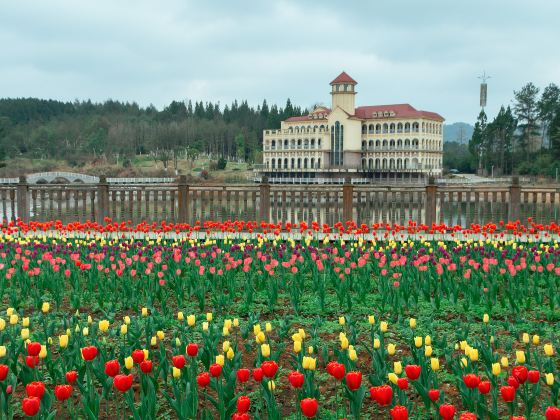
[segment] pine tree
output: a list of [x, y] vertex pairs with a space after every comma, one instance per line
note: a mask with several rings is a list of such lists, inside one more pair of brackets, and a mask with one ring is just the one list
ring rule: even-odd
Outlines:
[[520, 130], [518, 138], [518, 142], [521, 153], [526, 154], [527, 152], [536, 151], [535, 138], [539, 133], [539, 126], [538, 119], [539, 115], [537, 103], [537, 97], [540, 89], [530, 82], [525, 85], [520, 91], [514, 91], [515, 102], [514, 105], [514, 112], [518, 122], [518, 127]]

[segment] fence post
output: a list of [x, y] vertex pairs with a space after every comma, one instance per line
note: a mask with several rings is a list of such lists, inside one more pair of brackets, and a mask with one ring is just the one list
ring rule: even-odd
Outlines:
[[509, 189], [510, 196], [508, 210], [508, 221], [515, 221], [519, 220], [520, 215], [519, 211], [521, 202], [521, 188], [518, 175], [517, 176], [512, 177], [512, 184]]
[[178, 192], [178, 207], [179, 205], [178, 214], [180, 223], [188, 223], [189, 207], [189, 187], [187, 183], [186, 175], [180, 175], [178, 179], [178, 186], [177, 184]]
[[268, 181], [268, 177], [263, 176], [260, 186], [260, 201], [259, 218], [259, 222], [268, 222], [270, 218], [270, 185]]
[[425, 188], [426, 188], [425, 214], [425, 219], [424, 223], [430, 228], [436, 221], [437, 189], [438, 191], [438, 187], [433, 176], [428, 177], [428, 183]]
[[343, 189], [343, 216], [344, 222], [353, 220], [353, 186], [350, 177], [346, 177], [344, 180]]
[[101, 224], [105, 224], [105, 218], [109, 216], [109, 185], [107, 181], [106, 176], [102, 175], [99, 177], [99, 181], [97, 189], [98, 191], [96, 215], [97, 223]]
[[20, 176], [16, 189], [17, 215], [24, 223], [28, 223], [30, 219], [30, 209], [28, 197], [28, 192], [29, 186], [25, 176]]

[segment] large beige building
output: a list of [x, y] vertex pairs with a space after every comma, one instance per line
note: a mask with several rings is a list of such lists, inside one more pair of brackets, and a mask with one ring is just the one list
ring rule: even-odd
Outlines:
[[319, 106], [307, 115], [289, 118], [281, 123], [281, 128], [277, 130], [264, 130], [263, 143], [263, 164], [258, 173], [276, 181], [304, 178], [308, 181], [327, 179], [338, 179], [349, 176], [355, 179], [382, 179], [394, 177], [417, 178], [430, 174], [439, 175], [442, 169], [443, 125], [444, 119], [437, 113], [417, 110], [409, 104], [363, 106], [355, 107], [356, 88], [357, 82], [343, 72], [330, 83], [332, 100], [331, 108]]

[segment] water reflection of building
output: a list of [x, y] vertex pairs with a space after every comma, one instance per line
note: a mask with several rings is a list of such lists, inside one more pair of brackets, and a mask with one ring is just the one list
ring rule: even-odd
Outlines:
[[261, 175], [266, 175], [269, 179], [276, 180], [297, 178], [309, 181], [347, 177], [365, 180], [390, 177], [417, 178], [429, 174], [440, 175], [442, 169], [443, 117], [436, 113], [417, 110], [409, 104], [363, 106], [355, 107], [356, 81], [343, 71], [331, 84], [332, 108], [318, 106], [307, 115], [289, 118], [281, 123], [281, 128], [277, 130], [264, 130], [263, 143], [263, 165], [256, 170]]

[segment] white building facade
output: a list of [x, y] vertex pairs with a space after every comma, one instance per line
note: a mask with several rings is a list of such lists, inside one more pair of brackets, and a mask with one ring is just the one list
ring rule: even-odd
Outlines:
[[331, 84], [332, 108], [319, 106], [307, 115], [289, 118], [281, 123], [281, 128], [277, 130], [263, 130], [263, 165], [257, 172], [273, 180], [301, 178], [308, 180], [347, 177], [362, 179], [381, 179], [399, 174], [403, 177], [416, 178], [441, 174], [443, 149], [443, 117], [436, 113], [417, 110], [409, 104], [363, 106], [355, 107], [356, 88], [357, 82], [343, 71]]

